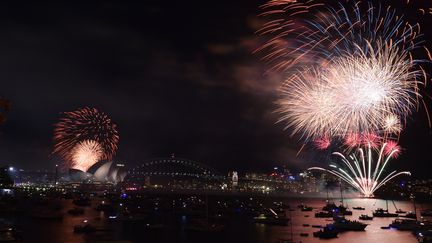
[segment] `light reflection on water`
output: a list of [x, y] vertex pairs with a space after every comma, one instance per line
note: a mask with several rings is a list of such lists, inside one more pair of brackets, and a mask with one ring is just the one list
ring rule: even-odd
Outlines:
[[[369, 224], [364, 232], [345, 232], [339, 234], [338, 238], [326, 241], [338, 243], [347, 242], [365, 243], [380, 242], [403, 243], [418, 242], [411, 232], [398, 231], [393, 229], [387, 230], [381, 229], [381, 226], [388, 226], [394, 218], [375, 218], [371, 221], [363, 221], [368, 224]], [[308, 224], [312, 225], [316, 224], [320, 225], [324, 225], [328, 223], [325, 219], [314, 218], [314, 212], [302, 212], [297, 210], [292, 212], [293, 220], [293, 229], [295, 242], [301, 241], [304, 242], [320, 242], [324, 241], [312, 236], [312, 232], [317, 231], [317, 229], [309, 227], [303, 227], [302, 224]], [[350, 199], [344, 200], [344, 204], [347, 204], [353, 212], [353, 216], [346, 216], [346, 218], [353, 220], [358, 220], [358, 217], [362, 214], [367, 214], [372, 216], [372, 211], [377, 208], [386, 208], [386, 201], [382, 200], [361, 198], [362, 199]], [[299, 203], [303, 202], [309, 206], [314, 207], [314, 211], [321, 209], [325, 202], [319, 199], [310, 199], [302, 201], [298, 201]], [[394, 201], [397, 207], [406, 211], [413, 211], [413, 203], [406, 201]], [[392, 201], [388, 201], [388, 207], [390, 212], [396, 211]], [[356, 206], [364, 207], [366, 210], [352, 210], [352, 207], [358, 207]], [[298, 236], [303, 232], [311, 234], [306, 238]], [[417, 209], [420, 209], [422, 205], [417, 205]], [[303, 215], [311, 215], [307, 219]], [[334, 202], [338, 205], [338, 200]]]
[[[272, 226], [253, 224], [249, 218], [232, 218], [226, 229], [220, 233], [196, 233], [184, 232], [178, 229], [146, 230], [140, 225], [106, 221], [103, 214], [93, 209], [99, 202], [92, 201], [92, 207], [86, 207], [85, 216], [71, 216], [66, 213], [63, 220], [38, 220], [20, 216], [16, 223], [23, 229], [25, 242], [92, 242], [104, 240], [115, 240], [125, 242], [239, 242], [275, 242], [279, 239], [290, 239], [291, 231], [291, 226]], [[297, 210], [291, 212], [287, 211], [287, 215], [291, 214], [293, 221], [293, 226], [292, 230], [295, 242], [324, 242], [311, 234], [319, 229], [310, 227], [303, 227], [303, 224], [316, 225], [323, 225], [330, 223], [329, 219], [314, 218], [314, 213], [324, 207], [325, 199], [286, 199], [280, 200]], [[395, 218], [374, 218], [374, 221], [365, 221], [368, 225], [365, 232], [347, 232], [339, 234], [339, 238], [323, 241], [338, 243], [346, 242], [367, 243], [379, 242], [394, 243], [403, 243], [418, 242], [410, 232], [403, 232], [395, 230], [382, 230], [380, 226], [387, 226]], [[359, 214], [367, 214], [372, 215], [372, 210], [380, 207], [386, 208], [386, 200], [368, 199], [347, 199], [343, 202], [351, 208], [357, 206], [365, 207], [367, 210], [352, 210], [354, 215], [346, 218], [358, 220]], [[82, 223], [86, 218], [94, 225], [103, 227], [112, 231], [95, 233], [86, 235], [73, 233], [73, 226]], [[406, 211], [413, 211], [413, 204], [407, 201], [394, 201], [397, 207]], [[303, 203], [314, 208], [313, 212], [301, 212], [296, 206]], [[64, 201], [64, 212], [74, 207], [72, 201]], [[392, 201], [388, 201], [389, 212], [395, 211]], [[425, 205], [417, 204], [418, 211], [429, 207]], [[301, 237], [299, 233], [309, 233], [309, 237]], [[180, 218], [179, 221], [187, 221], [187, 218]], [[338, 204], [338, 200], [333, 201]]]

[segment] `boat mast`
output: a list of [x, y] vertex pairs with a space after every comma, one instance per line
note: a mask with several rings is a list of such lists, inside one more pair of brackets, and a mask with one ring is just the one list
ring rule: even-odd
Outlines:
[[326, 195], [327, 195], [326, 200], [327, 204], [329, 201], [329, 194], [328, 183], [326, 180]]
[[393, 199], [392, 202], [394, 206], [396, 211], [399, 210], [396, 205]]
[[292, 213], [290, 209], [289, 211], [290, 217], [289, 221], [290, 219], [290, 229], [291, 227], [290, 231], [291, 237], [291, 242], [294, 242], [293, 231], [292, 217]]
[[343, 181], [339, 180], [340, 188], [341, 199], [342, 207], [344, 204], [343, 193], [342, 186], [342, 182]]

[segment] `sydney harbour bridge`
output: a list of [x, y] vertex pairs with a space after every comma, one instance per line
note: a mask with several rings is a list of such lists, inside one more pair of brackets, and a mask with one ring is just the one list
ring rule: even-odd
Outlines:
[[145, 182], [146, 179], [151, 178], [161, 178], [184, 179], [192, 179], [204, 181], [214, 180], [219, 181], [223, 181], [228, 179], [227, 175], [222, 174], [213, 168], [209, 166], [199, 162], [188, 159], [170, 157], [168, 158], [159, 158], [149, 159], [145, 161], [140, 165], [133, 168], [128, 171], [128, 174], [125, 179], [125, 182], [132, 182], [141, 184]]
[[245, 176], [239, 177], [236, 172], [232, 171], [228, 173], [221, 173], [215, 169], [203, 163], [188, 159], [172, 157], [160, 158], [148, 159], [141, 164], [128, 170], [128, 173], [123, 182], [124, 187], [134, 190], [159, 188], [167, 189], [179, 189], [194, 190], [198, 189], [227, 190], [231, 189], [252, 190], [262, 191], [263, 190], [272, 190], [270, 188], [293, 187], [292, 182], [285, 178], [281, 178], [280, 175], [274, 177], [267, 173], [260, 173], [257, 177]]

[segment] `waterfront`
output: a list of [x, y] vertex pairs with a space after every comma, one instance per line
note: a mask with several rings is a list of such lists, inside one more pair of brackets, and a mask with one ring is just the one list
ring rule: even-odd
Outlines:
[[[9, 217], [23, 232], [23, 241], [28, 242], [92, 242], [105, 240], [123, 242], [186, 242], [229, 242], [277, 242], [283, 239], [291, 239], [291, 228], [290, 223], [286, 226], [273, 226], [254, 223], [252, 217], [240, 213], [232, 215], [225, 219], [226, 226], [221, 232], [193, 232], [184, 228], [194, 216], [177, 214], [160, 214], [159, 222], [178, 221], [178, 227], [159, 227], [150, 228], [146, 223], [139, 221], [135, 222], [117, 221], [109, 220], [106, 213], [95, 210], [95, 206], [99, 204], [102, 199], [94, 198], [91, 207], [85, 207], [85, 214], [76, 216], [70, 215], [65, 212], [74, 207], [72, 201], [63, 199], [61, 201], [64, 218], [56, 220], [31, 218], [24, 215]], [[320, 242], [324, 241], [313, 237], [312, 232], [319, 230], [310, 226], [315, 225], [324, 225], [331, 223], [332, 219], [315, 218], [313, 214], [325, 205], [325, 199], [275, 199], [263, 197], [259, 199], [253, 198], [267, 205], [273, 201], [280, 202], [291, 207], [293, 211], [286, 209], [286, 214], [292, 218], [292, 234], [295, 242]], [[379, 227], [386, 226], [395, 218], [375, 218], [371, 221], [367, 221], [368, 225], [365, 231], [340, 233], [337, 239], [327, 240], [331, 242], [350, 242], [354, 239], [360, 243], [365, 243], [390, 241], [394, 243], [401, 243], [418, 242], [411, 232], [392, 229], [384, 230]], [[366, 210], [353, 210], [353, 215], [346, 218], [357, 220], [360, 214], [371, 214], [373, 209], [386, 207], [386, 201], [377, 199], [347, 199], [343, 202], [351, 208], [357, 206], [364, 207]], [[83, 234], [73, 232], [73, 226], [81, 223], [86, 220], [103, 230], [102, 231]], [[395, 201], [397, 207], [407, 211], [413, 210], [412, 202], [405, 201]], [[303, 204], [313, 207], [313, 212], [302, 212], [296, 205]], [[416, 209], [421, 210], [431, 208], [426, 204], [418, 204]], [[389, 211], [394, 212], [395, 208], [389, 200]], [[309, 233], [309, 237], [302, 237], [299, 233]], [[303, 224], [311, 225], [305, 228]], [[339, 202], [335, 199], [335, 203]]]

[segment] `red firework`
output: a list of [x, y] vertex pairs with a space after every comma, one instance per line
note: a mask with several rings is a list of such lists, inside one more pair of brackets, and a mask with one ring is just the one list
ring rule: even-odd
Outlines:
[[331, 144], [331, 139], [330, 141], [329, 137], [325, 136], [324, 137], [318, 138], [314, 140], [314, 145], [320, 150], [324, 150], [328, 148]]
[[390, 155], [394, 158], [396, 158], [400, 155], [401, 151], [401, 147], [394, 141], [390, 140], [386, 142], [386, 147], [385, 145], [384, 151], [385, 155]]
[[373, 148], [377, 148], [380, 144], [380, 138], [377, 134], [373, 133], [366, 133], [362, 134], [362, 140], [364, 145], [367, 146], [371, 146]]
[[74, 147], [81, 142], [87, 140], [91, 140], [97, 142], [103, 149], [101, 159], [111, 160], [116, 153], [119, 137], [116, 124], [114, 124], [108, 116], [94, 108], [85, 107], [71, 112], [63, 112], [63, 116], [57, 124], [55, 124], [54, 133], [54, 153], [59, 154], [67, 163], [71, 163], [72, 159], [72, 152]]
[[344, 144], [350, 148], [353, 148], [359, 146], [362, 142], [362, 137], [357, 133], [349, 133], [345, 138]]

